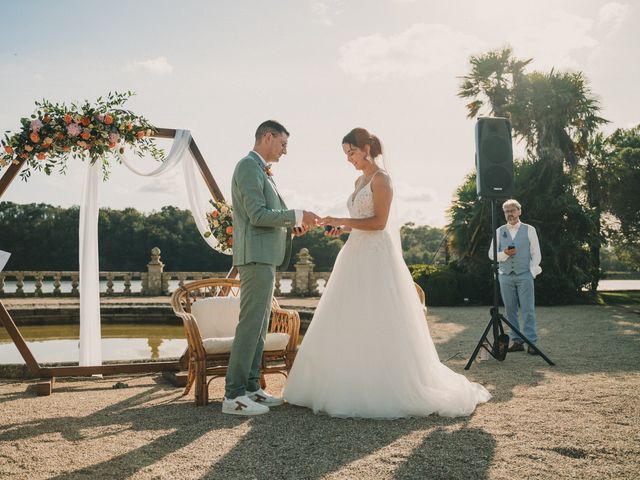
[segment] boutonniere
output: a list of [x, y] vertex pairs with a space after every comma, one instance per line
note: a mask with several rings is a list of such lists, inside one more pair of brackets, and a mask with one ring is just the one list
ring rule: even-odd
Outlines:
[[264, 170], [266, 174], [270, 177], [274, 176], [273, 175], [273, 173], [271, 169], [271, 164], [265, 164], [263, 167]]

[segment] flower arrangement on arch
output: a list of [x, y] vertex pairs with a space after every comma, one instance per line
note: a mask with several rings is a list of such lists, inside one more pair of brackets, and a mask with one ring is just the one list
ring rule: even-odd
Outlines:
[[213, 206], [213, 210], [207, 214], [207, 222], [209, 227], [209, 231], [205, 232], [204, 236], [207, 237], [213, 236], [218, 241], [218, 245], [214, 248], [221, 253], [228, 255], [232, 255], [233, 235], [233, 212], [232, 205], [224, 201], [219, 201], [209, 200], [209, 203]]
[[98, 160], [102, 162], [103, 177], [107, 179], [109, 172], [109, 155], [119, 161], [118, 154], [122, 154], [126, 145], [130, 146], [135, 154], [139, 156], [149, 152], [155, 160], [161, 160], [165, 153], [148, 137], [157, 131], [144, 117], [120, 108], [134, 93], [129, 91], [125, 93], [110, 92], [105, 99], [99, 97], [93, 106], [86, 100], [82, 105], [55, 103], [45, 100], [35, 102], [36, 110], [29, 118], [22, 118], [20, 122], [22, 127], [17, 133], [5, 132], [0, 155], [0, 170], [8, 165], [25, 162], [26, 166], [20, 173], [24, 181], [30, 176], [31, 170], [44, 171], [48, 176], [56, 168], [64, 174], [68, 157], [83, 159], [88, 156], [92, 164]]

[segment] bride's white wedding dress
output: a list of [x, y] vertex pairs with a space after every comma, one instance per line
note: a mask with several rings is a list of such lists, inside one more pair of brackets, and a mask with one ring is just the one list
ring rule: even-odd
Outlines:
[[[478, 404], [487, 401], [492, 397], [484, 387], [451, 370], [441, 363], [430, 335], [423, 310], [410, 273], [390, 230], [366, 231], [353, 229], [347, 241], [338, 256], [332, 273], [298, 353], [284, 390], [284, 397], [289, 403], [302, 406], [337, 417], [392, 418], [436, 414], [449, 417], [470, 415]], [[347, 203], [351, 218], [365, 218], [373, 216], [373, 194], [369, 183], [350, 197]]]

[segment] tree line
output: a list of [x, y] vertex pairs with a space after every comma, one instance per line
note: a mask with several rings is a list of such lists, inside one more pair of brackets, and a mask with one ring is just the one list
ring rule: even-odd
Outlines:
[[[166, 271], [228, 271], [231, 266], [231, 257], [212, 250], [201, 237], [189, 211], [166, 205], [158, 211], [144, 213], [130, 207], [122, 210], [106, 208], [99, 211], [99, 255], [100, 269], [104, 271], [144, 271], [150, 259], [150, 252], [153, 247], [159, 247]], [[63, 270], [78, 271], [78, 243], [79, 207], [64, 208], [45, 204], [18, 204], [10, 202], [0, 202], [0, 249], [11, 252], [12, 256], [5, 270]], [[444, 262], [443, 229], [409, 223], [402, 228], [402, 240], [406, 262], [411, 263], [430, 263], [434, 260]], [[337, 255], [347, 237], [338, 238], [325, 236], [322, 229], [315, 229], [303, 236], [293, 238], [293, 252], [297, 253], [302, 248], [307, 248], [311, 254], [317, 271], [331, 271]], [[295, 258], [291, 261], [290, 270], [295, 262]]]
[[[536, 227], [541, 244], [543, 273], [536, 282], [536, 299], [541, 303], [555, 304], [579, 301], [586, 287], [594, 296], [605, 268], [640, 270], [640, 126], [618, 129], [608, 136], [601, 130], [608, 121], [600, 116], [600, 104], [589, 88], [587, 79], [582, 72], [529, 71], [532, 59], [517, 59], [509, 47], [470, 57], [470, 71], [461, 78], [458, 95], [467, 101], [468, 117], [492, 116], [510, 119], [514, 140], [524, 143], [526, 154], [515, 161], [515, 198], [523, 205], [521, 220]], [[459, 303], [466, 299], [490, 303], [492, 295], [492, 276], [486, 255], [492, 238], [490, 203], [477, 198], [475, 172], [470, 172], [456, 193], [449, 211], [450, 223], [446, 226], [453, 261], [444, 269], [417, 269], [413, 275], [427, 288], [448, 294], [445, 303]]]

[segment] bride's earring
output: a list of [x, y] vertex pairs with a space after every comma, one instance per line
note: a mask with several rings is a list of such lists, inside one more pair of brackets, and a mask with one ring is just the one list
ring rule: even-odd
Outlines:
[[368, 161], [371, 161], [372, 159], [370, 155], [368, 155], [364, 158]]

